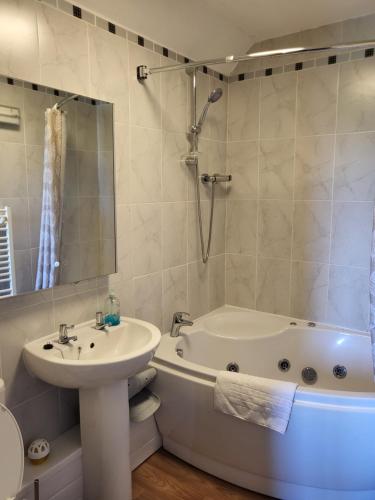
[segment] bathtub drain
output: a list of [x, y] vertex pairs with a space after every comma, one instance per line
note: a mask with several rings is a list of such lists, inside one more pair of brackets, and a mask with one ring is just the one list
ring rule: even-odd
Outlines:
[[239, 372], [239, 366], [238, 364], [234, 362], [231, 362], [227, 364], [226, 369], [227, 371], [234, 372]]

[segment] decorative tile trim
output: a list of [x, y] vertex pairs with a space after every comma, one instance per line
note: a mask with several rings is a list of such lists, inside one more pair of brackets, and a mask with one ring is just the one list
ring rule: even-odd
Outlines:
[[[147, 39], [141, 35], [134, 33], [119, 25], [95, 15], [95, 14], [65, 0], [38, 0], [49, 6], [54, 7], [81, 20], [105, 30], [116, 36], [127, 39], [131, 42], [139, 45], [167, 58], [182, 64], [194, 61], [185, 56], [177, 53], [167, 47], [162, 46], [152, 41]], [[204, 66], [198, 70], [215, 78], [221, 81], [229, 82], [229, 78], [224, 75]]]
[[229, 78], [229, 83], [257, 78], [262, 78], [277, 74], [295, 71], [304, 71], [311, 68], [344, 63], [355, 60], [363, 59], [375, 56], [375, 48], [368, 48], [357, 51], [340, 53], [314, 59], [310, 59], [294, 63], [290, 63], [283, 66], [260, 69], [255, 72], [243, 73], [232, 75]]
[[[20, 80], [0, 74], [0, 84], [5, 84], [19, 87], [23, 88], [37, 92], [41, 94], [46, 94], [62, 98], [70, 96], [74, 94], [56, 89], [31, 82], [27, 81]], [[95, 99], [80, 95], [74, 100], [87, 104], [94, 105], [98, 105], [98, 103], [102, 103], [109, 104], [107, 101], [101, 100], [100, 101]]]

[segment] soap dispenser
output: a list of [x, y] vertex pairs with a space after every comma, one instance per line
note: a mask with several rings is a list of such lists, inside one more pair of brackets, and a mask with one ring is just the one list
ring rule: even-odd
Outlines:
[[111, 292], [106, 300], [104, 310], [105, 317], [104, 319], [106, 324], [111, 326], [115, 326], [120, 324], [120, 302], [117, 296], [112, 292]]

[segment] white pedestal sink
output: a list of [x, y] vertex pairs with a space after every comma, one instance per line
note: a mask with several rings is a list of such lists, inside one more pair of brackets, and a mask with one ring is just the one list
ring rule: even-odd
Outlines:
[[87, 322], [77, 326], [74, 332], [78, 340], [63, 345], [57, 344], [58, 332], [26, 344], [24, 348], [24, 358], [26, 366], [37, 376], [48, 383], [67, 388], [79, 388], [84, 477], [85, 500], [131, 500], [131, 476], [129, 458], [129, 429], [128, 378], [144, 367], [151, 360], [160, 340], [161, 335], [159, 329], [150, 323], [134, 319], [122, 318], [119, 326], [109, 327], [104, 331], [93, 329], [94, 321]]

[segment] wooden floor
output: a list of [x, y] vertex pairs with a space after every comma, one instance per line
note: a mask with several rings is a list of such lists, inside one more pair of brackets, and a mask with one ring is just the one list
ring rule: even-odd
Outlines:
[[216, 478], [197, 469], [178, 459], [164, 450], [159, 450], [133, 472], [133, 500], [254, 500], [265, 500], [270, 498], [235, 486]]

